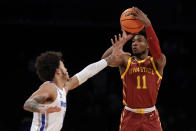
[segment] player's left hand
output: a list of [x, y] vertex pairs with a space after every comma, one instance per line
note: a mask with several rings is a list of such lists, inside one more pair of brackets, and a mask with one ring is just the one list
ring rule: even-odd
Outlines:
[[48, 113], [59, 112], [61, 111], [61, 108], [56, 106], [53, 106], [48, 108], [45, 110], [39, 112], [43, 114], [47, 113], [48, 115]]

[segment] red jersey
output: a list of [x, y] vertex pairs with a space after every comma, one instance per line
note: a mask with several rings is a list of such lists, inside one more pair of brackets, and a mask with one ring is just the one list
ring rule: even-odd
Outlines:
[[157, 96], [161, 81], [162, 77], [157, 70], [154, 62], [153, 57], [148, 56], [146, 59], [138, 61], [134, 56], [133, 56], [129, 58], [127, 66], [125, 71], [121, 76], [121, 78], [123, 82], [123, 104], [131, 108], [148, 108], [154, 106], [156, 103]]

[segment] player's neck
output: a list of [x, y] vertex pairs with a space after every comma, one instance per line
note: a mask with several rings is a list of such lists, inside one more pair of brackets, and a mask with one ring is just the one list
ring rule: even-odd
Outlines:
[[135, 55], [135, 59], [138, 60], [143, 60], [147, 58], [148, 56], [148, 51], [146, 50], [142, 51], [144, 52], [133, 54]]
[[60, 79], [56, 80], [58, 79], [54, 79], [54, 83], [61, 89], [63, 89], [65, 85], [65, 81], [59, 80]]
[[147, 58], [149, 56], [146, 54], [143, 54], [139, 55], [135, 55], [135, 58], [138, 60], [143, 60]]

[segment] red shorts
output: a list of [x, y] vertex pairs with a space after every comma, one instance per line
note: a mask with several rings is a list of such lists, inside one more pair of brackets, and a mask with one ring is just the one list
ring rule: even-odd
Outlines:
[[162, 131], [161, 123], [159, 117], [158, 111], [156, 110], [149, 113], [141, 114], [132, 112], [125, 109], [122, 112], [121, 116], [120, 131]]

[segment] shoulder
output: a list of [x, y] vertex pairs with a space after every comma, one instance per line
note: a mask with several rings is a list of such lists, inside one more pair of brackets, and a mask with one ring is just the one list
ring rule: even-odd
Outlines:
[[123, 58], [123, 64], [120, 66], [126, 68], [128, 64], [129, 58], [131, 58], [131, 54], [130, 53], [126, 53], [124, 54], [122, 60]]
[[[119, 66], [120, 74], [122, 75], [128, 67], [131, 62], [132, 57], [131, 54], [125, 54], [123, 57], [123, 64]], [[129, 63], [129, 61], [130, 61], [130, 62]]]
[[154, 57], [150, 58], [152, 59], [153, 66], [157, 68], [158, 72], [162, 75], [163, 75], [163, 70], [166, 64], [166, 58], [164, 54], [162, 54], [161, 58], [157, 59], [152, 58]]
[[48, 99], [50, 98], [52, 100], [55, 98], [56, 94], [56, 89], [55, 85], [49, 82], [45, 82], [41, 85], [40, 85], [39, 89], [34, 92], [30, 98], [36, 97], [39, 96], [43, 96]]
[[56, 88], [54, 84], [48, 81], [46, 82], [45, 82], [40, 86], [39, 90], [42, 90], [48, 92], [54, 92], [52, 91], [56, 90]]
[[151, 58], [153, 59], [155, 63], [158, 68], [164, 68], [166, 64], [166, 57], [163, 53], [162, 56], [158, 59]]

